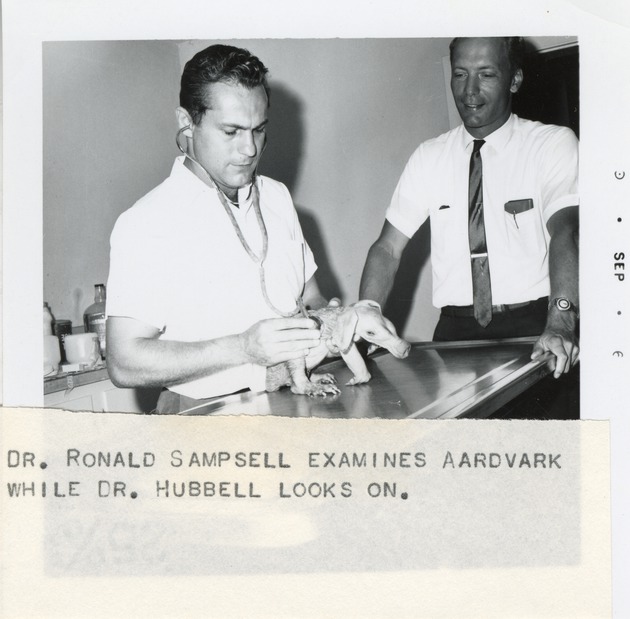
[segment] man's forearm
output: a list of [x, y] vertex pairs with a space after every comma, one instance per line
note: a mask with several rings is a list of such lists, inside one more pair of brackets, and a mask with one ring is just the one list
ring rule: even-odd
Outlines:
[[376, 243], [369, 250], [366, 262], [361, 279], [359, 295], [359, 299], [369, 299], [377, 302], [384, 307], [393, 286], [393, 282], [399, 266], [400, 260], [395, 257], [382, 246]]
[[193, 342], [170, 341], [151, 338], [136, 338], [127, 342], [122, 346], [115, 346], [108, 350], [108, 369], [113, 382], [122, 387], [143, 387], [170, 386], [204, 377], [212, 373], [247, 363], [246, 356], [243, 351], [237, 335], [231, 335], [207, 341]]
[[[577, 223], [572, 226], [565, 226], [552, 233], [549, 251], [550, 295], [551, 300], [563, 297], [572, 302], [575, 306], [579, 308], [579, 256]], [[547, 324], [552, 327], [567, 328], [574, 332], [577, 324], [577, 316], [575, 312], [569, 311], [560, 311], [552, 305], [549, 310]]]
[[313, 320], [305, 317], [264, 319], [258, 322], [242, 333], [193, 342], [172, 341], [159, 339], [160, 331], [154, 327], [131, 318], [115, 316], [108, 318], [107, 331], [108, 369], [113, 382], [121, 387], [171, 386], [204, 377], [230, 368], [248, 364], [269, 367], [306, 354], [309, 349], [319, 344], [320, 334]]
[[565, 298], [577, 307], [579, 302], [578, 285], [578, 208], [575, 206], [562, 209], [553, 215], [547, 224], [551, 237], [549, 249], [550, 302], [545, 330], [535, 344], [532, 353], [532, 359], [536, 359], [546, 352], [553, 353], [554, 359], [551, 363], [554, 377], [559, 378], [563, 373], [567, 373], [577, 361], [579, 354], [579, 348], [576, 331], [578, 320], [577, 313], [568, 309], [563, 310], [555, 305], [554, 299]]

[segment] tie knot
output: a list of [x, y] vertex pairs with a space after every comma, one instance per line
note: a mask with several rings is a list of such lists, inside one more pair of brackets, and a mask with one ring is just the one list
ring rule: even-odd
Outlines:
[[473, 143], [473, 154], [478, 153], [483, 145], [485, 144], [485, 140], [479, 139], [475, 139]]

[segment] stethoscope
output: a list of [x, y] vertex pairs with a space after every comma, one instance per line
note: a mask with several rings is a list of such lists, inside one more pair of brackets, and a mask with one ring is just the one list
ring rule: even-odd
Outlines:
[[[268, 235], [259, 204], [259, 192], [256, 180], [256, 170], [252, 178], [252, 203], [262, 238], [262, 249], [260, 257], [253, 251], [244, 236], [228, 203], [229, 199], [214, 180], [210, 174], [200, 162], [183, 148], [179, 139], [182, 132], [193, 129], [189, 124], [178, 130], [175, 139], [178, 150], [204, 173], [208, 180], [210, 186], [214, 188], [223, 207], [230, 220], [240, 242], [250, 258], [258, 266], [260, 287], [262, 295], [269, 308], [281, 317], [292, 317], [299, 313], [308, 318], [303, 299], [305, 280], [305, 272], [303, 272], [303, 288], [296, 300], [296, 308], [293, 312], [287, 313], [280, 310], [273, 304], [268, 295], [265, 278], [264, 264], [268, 251]], [[303, 249], [302, 262], [305, 270], [304, 245]]]

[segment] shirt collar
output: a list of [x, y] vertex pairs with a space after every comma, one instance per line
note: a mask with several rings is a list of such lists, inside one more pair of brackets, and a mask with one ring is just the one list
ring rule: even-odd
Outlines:
[[[491, 146], [495, 151], [500, 152], [507, 144], [513, 132], [516, 116], [512, 113], [504, 124], [493, 132], [484, 138], [485, 143]], [[468, 149], [472, 148], [472, 144], [475, 139], [462, 125], [462, 140], [464, 148], [468, 150]]]
[[[211, 192], [214, 196], [216, 190], [212, 188], [199, 178], [184, 165], [186, 157], [184, 154], [176, 158], [171, 171], [171, 176], [182, 180], [187, 188], [192, 192], [199, 193], [206, 191]], [[244, 207], [243, 212], [248, 211], [252, 205], [252, 182], [239, 189], [238, 194], [240, 207]], [[262, 180], [260, 176], [256, 176], [256, 181], [260, 191], [262, 184]]]

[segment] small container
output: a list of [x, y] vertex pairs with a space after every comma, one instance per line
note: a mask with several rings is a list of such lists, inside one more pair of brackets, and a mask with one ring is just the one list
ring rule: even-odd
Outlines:
[[65, 347], [68, 364], [78, 364], [82, 370], [94, 367], [100, 362], [100, 354], [98, 342], [98, 337], [96, 333], [79, 333], [65, 336]]
[[106, 316], [105, 312], [106, 290], [104, 284], [95, 284], [95, 292], [94, 303], [87, 308], [84, 313], [84, 324], [85, 332], [97, 333], [98, 337], [101, 358], [105, 359], [106, 353]]
[[72, 324], [70, 320], [64, 320], [55, 320], [53, 326], [53, 333], [59, 340], [61, 356], [61, 361], [66, 362], [67, 360], [65, 352], [65, 346], [64, 341], [66, 336], [72, 334]]
[[58, 373], [61, 356], [60, 352], [59, 341], [57, 337], [53, 335], [44, 335], [44, 347], [43, 372], [44, 376], [50, 376]]
[[49, 306], [47, 302], [43, 302], [43, 336], [49, 336], [53, 334], [52, 326], [54, 319]]

